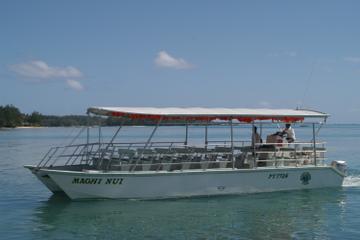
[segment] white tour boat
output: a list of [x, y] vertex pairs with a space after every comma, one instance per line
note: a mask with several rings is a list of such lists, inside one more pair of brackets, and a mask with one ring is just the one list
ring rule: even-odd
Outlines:
[[[63, 192], [72, 199], [107, 198], [146, 199], [235, 194], [291, 190], [331, 187], [341, 187], [346, 173], [346, 161], [334, 161], [326, 165], [325, 150], [325, 143], [317, 141], [319, 129], [326, 121], [328, 114], [312, 110], [213, 108], [137, 108], [115, 107], [90, 107], [87, 115], [108, 116], [119, 118], [120, 124], [109, 142], [102, 142], [100, 136], [101, 130], [99, 125], [99, 136], [96, 141], [88, 135], [90, 126], [85, 128], [87, 135], [85, 143], [51, 148], [38, 164], [25, 166], [52, 192]], [[287, 141], [283, 139], [284, 130], [273, 135], [269, 134], [265, 140], [261, 142], [254, 137], [252, 142], [251, 131], [256, 125], [260, 130], [260, 136], [269, 125], [273, 129], [283, 123], [309, 124], [310, 141], [295, 140]], [[140, 120], [154, 123], [152, 132], [144, 142], [117, 142], [116, 138], [121, 133], [124, 123]], [[177, 142], [153, 142], [153, 137], [158, 128], [169, 124], [182, 126], [184, 130], [184, 138]], [[189, 143], [189, 126], [204, 126], [204, 140], [201, 145]], [[222, 141], [212, 141], [208, 139], [208, 127], [217, 126], [228, 133], [229, 138]], [[249, 138], [240, 141], [236, 140], [235, 130], [249, 132]]]

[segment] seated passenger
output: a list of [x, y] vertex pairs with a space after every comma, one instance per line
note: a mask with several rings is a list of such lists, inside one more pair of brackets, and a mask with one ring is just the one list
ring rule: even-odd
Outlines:
[[282, 130], [282, 134], [286, 136], [286, 139], [288, 143], [292, 143], [296, 140], [295, 133], [294, 129], [291, 126], [291, 124], [286, 124], [284, 129]]
[[281, 147], [283, 142], [283, 136], [282, 132], [277, 132], [275, 133], [267, 136], [266, 142], [267, 144], [266, 146], [269, 148], [275, 147], [276, 146]]

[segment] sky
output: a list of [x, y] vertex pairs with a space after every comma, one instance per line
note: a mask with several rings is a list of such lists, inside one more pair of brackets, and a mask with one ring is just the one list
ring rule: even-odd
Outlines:
[[331, 113], [330, 121], [334, 123], [360, 123], [360, 1], [255, 1], [144, 1], [66, 1], [35, 1], [1, 0], [0, 8], [0, 105], [13, 104], [23, 112], [39, 111], [44, 114], [84, 114], [89, 106], [214, 107], [262, 108], [308, 108]]

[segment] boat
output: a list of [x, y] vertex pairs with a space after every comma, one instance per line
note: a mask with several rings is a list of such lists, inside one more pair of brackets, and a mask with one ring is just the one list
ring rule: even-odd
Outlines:
[[[69, 145], [52, 147], [37, 165], [24, 165], [53, 193], [64, 192], [70, 199], [94, 199], [98, 198], [121, 199], [156, 199], [253, 193], [336, 187], [341, 187], [347, 170], [346, 161], [340, 160], [329, 161], [326, 157], [326, 142], [318, 141], [320, 128], [325, 124], [329, 114], [313, 110], [301, 109], [259, 109], [237, 108], [186, 108], [90, 107], [87, 111], [88, 116], [96, 116], [117, 118], [120, 122], [110, 140], [105, 142], [100, 138], [101, 126], [98, 126], [99, 138], [91, 136], [90, 129], [95, 126], [86, 126], [81, 131], [86, 136], [84, 142], [80, 144], [71, 141]], [[296, 128], [296, 123], [302, 126], [306, 124], [312, 127], [303, 129], [311, 132], [308, 140], [286, 141], [280, 133], [270, 134], [261, 142], [252, 141], [251, 133], [256, 125], [260, 130], [260, 134], [264, 135], [265, 129], [278, 129], [280, 124], [291, 124]], [[128, 124], [142, 121], [151, 127], [151, 133], [146, 137], [146, 141], [118, 141], [117, 138]], [[181, 141], [155, 141], [154, 136], [158, 128], [176, 125], [185, 131]], [[189, 132], [192, 126], [204, 129], [204, 141], [192, 143]], [[213, 140], [208, 137], [209, 128], [221, 128], [228, 137], [223, 140]], [[235, 134], [239, 131], [249, 132], [249, 138], [239, 139]]]

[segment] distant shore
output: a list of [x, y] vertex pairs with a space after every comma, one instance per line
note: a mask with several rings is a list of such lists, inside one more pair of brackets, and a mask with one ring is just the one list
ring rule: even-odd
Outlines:
[[0, 127], [0, 130], [5, 130], [20, 129], [32, 129], [49, 128], [46, 126], [18, 126], [14, 127]]
[[47, 128], [44, 126], [18, 126], [14, 128], [19, 129], [26, 129], [41, 128]]

